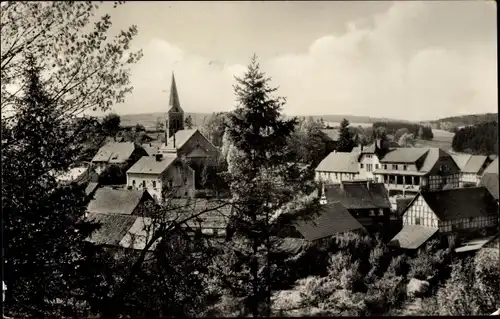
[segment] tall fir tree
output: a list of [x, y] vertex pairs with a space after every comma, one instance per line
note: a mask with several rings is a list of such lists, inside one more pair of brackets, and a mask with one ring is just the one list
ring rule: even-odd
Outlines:
[[348, 120], [347, 119], [343, 119], [340, 125], [340, 134], [338, 142], [337, 150], [340, 152], [350, 152], [354, 146], [353, 136], [349, 130], [349, 126], [350, 124]]
[[40, 76], [41, 70], [37, 68], [35, 60], [29, 56], [25, 61], [26, 69], [24, 73], [26, 86], [23, 97], [14, 105], [15, 115], [8, 120], [2, 119], [2, 162], [3, 170], [2, 193], [2, 205], [4, 249], [4, 279], [10, 287], [6, 302], [8, 307], [19, 314], [41, 316], [80, 316], [90, 314], [84, 311], [94, 297], [93, 293], [100, 289], [101, 280], [98, 263], [98, 249], [85, 240], [97, 226], [82, 220], [89, 198], [85, 195], [84, 186], [75, 184], [61, 185], [57, 183], [55, 175], [66, 170], [79, 154], [85, 137], [86, 121], [80, 121], [76, 124], [65, 116], [45, 91]]
[[233, 296], [242, 298], [246, 313], [255, 316], [263, 315], [270, 316], [271, 295], [273, 259], [273, 253], [278, 247], [280, 242], [272, 233], [288, 218], [274, 218], [276, 213], [281, 211], [283, 216], [294, 217], [314, 209], [317, 200], [308, 198], [304, 201], [302, 196], [311, 193], [315, 188], [314, 184], [304, 182], [304, 175], [287, 145], [290, 136], [298, 122], [295, 118], [285, 120], [280, 111], [286, 99], [272, 96], [276, 89], [270, 86], [270, 81], [260, 69], [255, 54], [243, 78], [236, 78], [237, 83], [234, 88], [238, 103], [236, 110], [228, 114], [228, 121], [225, 133], [233, 148], [229, 172], [225, 176], [230, 185], [233, 201], [233, 214], [230, 224], [228, 234], [231, 241], [227, 246], [231, 257], [224, 260], [225, 266], [232, 269], [230, 278], [224, 278], [225, 286]]

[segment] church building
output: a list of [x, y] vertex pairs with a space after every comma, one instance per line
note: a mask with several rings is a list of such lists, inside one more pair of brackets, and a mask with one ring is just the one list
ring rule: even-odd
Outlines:
[[178, 158], [185, 158], [189, 163], [195, 172], [196, 185], [199, 187], [204, 164], [212, 163], [216, 163], [218, 157], [220, 153], [218, 149], [197, 129], [185, 129], [185, 125], [184, 112], [180, 104], [179, 96], [176, 85], [174, 74], [172, 74], [172, 78], [169, 103], [165, 121], [165, 133], [164, 142], [158, 150], [158, 154], [176, 154]]

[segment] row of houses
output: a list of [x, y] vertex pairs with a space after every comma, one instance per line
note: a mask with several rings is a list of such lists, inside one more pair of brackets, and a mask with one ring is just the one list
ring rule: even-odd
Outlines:
[[417, 194], [421, 189], [428, 190], [439, 190], [449, 188], [455, 188], [467, 186], [479, 186], [483, 174], [498, 174], [498, 159], [494, 156], [464, 155], [451, 155], [439, 148], [399, 148], [389, 147], [377, 139], [375, 143], [365, 148], [359, 146], [349, 153], [337, 152], [330, 153], [316, 168], [315, 177], [318, 182], [329, 184], [341, 183], [345, 181], [370, 180], [384, 184], [390, 194]]

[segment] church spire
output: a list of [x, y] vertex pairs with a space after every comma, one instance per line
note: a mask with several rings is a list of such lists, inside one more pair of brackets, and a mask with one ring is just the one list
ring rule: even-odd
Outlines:
[[178, 93], [176, 85], [174, 73], [172, 71], [172, 77], [170, 94], [169, 105], [169, 110], [172, 109], [176, 110], [174, 111], [176, 112], [180, 112], [181, 109], [180, 104]]

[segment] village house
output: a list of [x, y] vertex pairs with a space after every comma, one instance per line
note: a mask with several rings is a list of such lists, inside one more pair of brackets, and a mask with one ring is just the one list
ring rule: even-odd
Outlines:
[[424, 243], [436, 234], [447, 235], [455, 234], [461, 236], [468, 235], [475, 232], [486, 232], [490, 231], [496, 233], [499, 222], [498, 211], [498, 207], [494, 199], [488, 191], [483, 187], [477, 187], [473, 188], [462, 188], [434, 191], [421, 191], [404, 210], [402, 218], [403, 224], [402, 230], [391, 240], [390, 245], [405, 249], [417, 249]]
[[444, 188], [458, 188], [460, 172], [459, 168], [451, 156], [440, 148], [396, 148], [389, 151], [379, 159], [380, 163], [380, 169], [375, 169], [373, 173], [376, 181], [384, 183], [390, 194], [415, 194], [422, 190], [440, 190]]
[[336, 234], [351, 231], [358, 231], [362, 232], [366, 230], [363, 227], [340, 202], [333, 202], [333, 203], [322, 205], [321, 210], [318, 215], [311, 220], [301, 220], [294, 223], [294, 226], [303, 238], [308, 241], [312, 242], [335, 235]]
[[[89, 205], [87, 219], [100, 223], [101, 227], [92, 233], [88, 240], [97, 245], [101, 245], [111, 250], [116, 256], [120, 253], [143, 250], [151, 239], [158, 225], [153, 217], [148, 217], [143, 214], [144, 203], [152, 199], [147, 195], [140, 199], [140, 193], [147, 194], [147, 192], [121, 190], [113, 193], [114, 196], [109, 197], [106, 202], [103, 198], [104, 192], [99, 193], [93, 205]], [[223, 201], [218, 200], [196, 199], [182, 198], [184, 199], [169, 199], [165, 209], [166, 215], [162, 216], [161, 222], [179, 223], [186, 233], [193, 235], [198, 232], [204, 235], [216, 238], [225, 237], [228, 222], [231, 212], [231, 205]], [[126, 193], [133, 194], [132, 199], [121, 203], [120, 198]], [[161, 238], [159, 238], [149, 247], [148, 251], [153, 251]]]
[[328, 204], [339, 203], [366, 229], [371, 232], [389, 228], [391, 225], [391, 207], [387, 191], [382, 183], [374, 183], [370, 181], [362, 181], [360, 182], [344, 182], [339, 184], [325, 185], [321, 196], [322, 202]]
[[94, 157], [91, 162], [91, 167], [100, 175], [104, 170], [112, 165], [119, 167], [125, 170], [129, 168], [143, 156], [148, 156], [147, 152], [140, 146], [132, 142], [109, 142], [100, 148]]
[[334, 151], [321, 161], [315, 170], [315, 177], [316, 181], [326, 184], [333, 184], [340, 183], [343, 181], [352, 181], [360, 178], [359, 172], [358, 159], [359, 154], [351, 152], [336, 152]]
[[194, 170], [184, 163], [174, 154], [164, 153], [166, 154], [157, 154], [153, 156], [144, 156], [138, 161], [126, 172], [127, 178], [127, 187], [133, 189], [139, 190], [144, 189], [148, 191], [157, 202], [161, 202], [163, 192], [167, 192], [170, 196], [179, 197], [195, 197], [195, 175]]
[[200, 187], [201, 175], [203, 170], [203, 166], [212, 163], [216, 163], [220, 153], [218, 149], [197, 129], [184, 129], [184, 112], [180, 104], [179, 98], [174, 75], [172, 73], [172, 80], [170, 93], [169, 106], [166, 116], [165, 135], [164, 142], [159, 148], [157, 153], [162, 154], [174, 154], [180, 158], [185, 158], [189, 164], [195, 171], [195, 186]]
[[145, 190], [139, 190], [110, 187], [101, 187], [96, 190], [93, 198], [89, 203], [87, 209], [87, 213], [112, 214], [130, 215], [141, 216], [149, 215], [151, 213], [146, 209], [150, 205], [157, 205], [150, 194]]
[[462, 154], [454, 154], [452, 156], [454, 160], [460, 169], [460, 187], [474, 186], [478, 186], [481, 179], [483, 173], [490, 163], [494, 160], [493, 156], [478, 155]]

